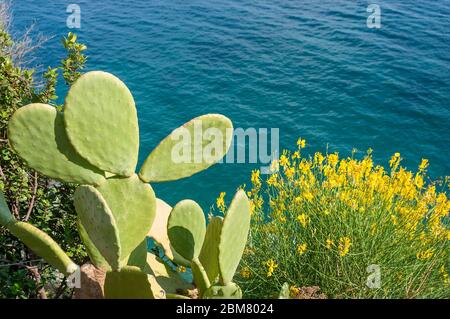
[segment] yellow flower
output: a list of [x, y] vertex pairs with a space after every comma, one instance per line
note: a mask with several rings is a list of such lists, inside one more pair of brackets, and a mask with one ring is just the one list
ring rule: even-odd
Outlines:
[[293, 167], [290, 167], [286, 169], [284, 173], [285, 173], [285, 174], [288, 179], [292, 179], [292, 176], [293, 178], [295, 172]]
[[271, 277], [276, 268], [278, 268], [278, 264], [272, 259], [268, 259], [264, 264], [267, 268], [267, 277]]
[[429, 164], [427, 159], [422, 159], [421, 164], [419, 166], [419, 171], [423, 172], [424, 171], [425, 171]]
[[450, 285], [450, 281], [449, 276], [446, 270], [444, 265], [442, 265], [439, 270], [439, 271], [441, 274], [443, 278], [443, 281], [445, 285]]
[[216, 200], [216, 205], [219, 210], [223, 212], [224, 212], [226, 207], [225, 206], [224, 198], [226, 194], [225, 192], [221, 192], [219, 196]]
[[304, 160], [299, 164], [299, 168], [301, 172], [305, 175], [307, 175], [310, 171], [310, 163], [308, 161]]
[[417, 259], [422, 260], [427, 260], [432, 258], [434, 254], [434, 250], [430, 248], [424, 251], [421, 251], [416, 254]]
[[400, 161], [400, 153], [396, 152], [391, 158], [389, 163], [391, 168], [393, 168], [397, 167]]
[[332, 154], [330, 154], [327, 156], [327, 160], [329, 165], [334, 168], [337, 164], [339, 160], [338, 154], [336, 153]]
[[341, 257], [343, 257], [348, 254], [351, 245], [352, 245], [351, 241], [349, 237], [341, 237], [339, 240], [338, 250]]
[[243, 278], [247, 278], [246, 279], [250, 277], [251, 275], [250, 269], [248, 267], [244, 267], [241, 271], [240, 274]]
[[252, 216], [255, 210], [255, 205], [253, 201], [250, 201], [250, 213]]
[[279, 162], [281, 166], [286, 167], [290, 166], [290, 164], [289, 160], [287, 156], [283, 154], [284, 155], [281, 155]]
[[297, 146], [300, 148], [305, 148], [306, 144], [306, 140], [299, 138], [297, 141]]
[[424, 181], [421, 175], [417, 174], [416, 175], [414, 179], [414, 183], [418, 189], [422, 189], [423, 185], [424, 185]]
[[303, 213], [297, 216], [297, 220], [299, 221], [302, 226], [306, 228], [307, 224], [308, 224], [310, 219], [309, 218], [306, 214]]
[[300, 289], [294, 286], [291, 286], [290, 289], [290, 296], [293, 297], [294, 297], [300, 294]]
[[186, 267], [184, 266], [178, 266], [177, 269], [177, 271], [182, 273], [186, 272]]
[[306, 243], [298, 245], [297, 250], [298, 254], [301, 255], [305, 253], [307, 249], [307, 244]]
[[251, 181], [255, 188], [259, 188], [261, 186], [260, 175], [260, 171], [258, 170], [253, 170], [252, 172]]
[[277, 180], [278, 174], [271, 174], [271, 175], [267, 180], [267, 184], [270, 186], [275, 186], [277, 184]]
[[313, 198], [314, 198], [312, 193], [308, 191], [304, 192], [303, 191], [303, 196], [307, 201], [312, 202]]
[[326, 241], [326, 245], [327, 249], [331, 249], [334, 245], [334, 241], [331, 239], [327, 239]]
[[316, 152], [314, 155], [314, 164], [317, 165], [322, 165], [323, 159], [324, 161], [324, 157], [320, 152]]

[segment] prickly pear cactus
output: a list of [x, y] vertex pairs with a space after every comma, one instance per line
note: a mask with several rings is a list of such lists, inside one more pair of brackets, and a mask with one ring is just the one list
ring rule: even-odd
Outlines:
[[[104, 289], [106, 298], [187, 298], [181, 291], [191, 291], [194, 287], [187, 282], [163, 260], [147, 251], [146, 238], [151, 236], [163, 249], [166, 256], [176, 264], [190, 266], [200, 295], [210, 298], [230, 298], [241, 297], [240, 289], [231, 281], [242, 254], [247, 239], [250, 211], [247, 197], [243, 191], [238, 192], [224, 218], [215, 217], [206, 228], [204, 214], [199, 205], [190, 200], [182, 201], [173, 208], [157, 198], [149, 182], [169, 181], [187, 177], [206, 169], [221, 159], [231, 145], [233, 127], [230, 119], [218, 114], [207, 114], [194, 119], [175, 130], [158, 145], [145, 161], [139, 172], [135, 174], [139, 147], [139, 133], [136, 108], [131, 93], [122, 81], [109, 73], [94, 71], [82, 75], [71, 87], [66, 97], [63, 113], [46, 104], [29, 104], [16, 111], [11, 118], [8, 127], [8, 139], [13, 149], [32, 168], [50, 178], [79, 185], [74, 196], [79, 231], [93, 265], [107, 274]], [[35, 252], [67, 276], [78, 268], [50, 237], [30, 224], [14, 220], [2, 195], [0, 193], [0, 224], [5, 226]], [[211, 136], [204, 138], [202, 132], [210, 131], [222, 138], [221, 145], [209, 153], [203, 151], [204, 147], [211, 150]], [[173, 158], [180, 149], [190, 160]], [[175, 143], [181, 136], [189, 136], [183, 143]], [[201, 145], [191, 147], [196, 141], [201, 141]]]
[[243, 297], [240, 289], [232, 280], [241, 259], [246, 242], [250, 225], [250, 206], [248, 198], [243, 190], [239, 190], [234, 197], [224, 218], [218, 217], [213, 217], [205, 231], [204, 218], [193, 201], [183, 201], [177, 204], [171, 211], [167, 225], [168, 236], [171, 243], [176, 251], [191, 262], [191, 268], [195, 283], [201, 298], [223, 298], [230, 299]]

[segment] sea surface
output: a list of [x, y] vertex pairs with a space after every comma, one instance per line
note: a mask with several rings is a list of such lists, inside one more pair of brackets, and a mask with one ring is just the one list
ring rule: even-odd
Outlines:
[[[40, 33], [51, 37], [45, 46], [35, 52], [33, 65], [41, 69], [48, 65], [55, 66], [65, 54], [59, 39], [70, 31], [77, 32], [80, 41], [88, 46], [88, 70], [103, 70], [113, 73], [123, 80], [133, 93], [138, 111], [140, 130], [140, 164], [159, 142], [174, 129], [194, 117], [206, 113], [221, 113], [231, 118], [236, 128], [279, 128], [281, 148], [294, 148], [299, 135], [307, 140], [306, 152], [310, 154], [319, 151], [339, 152], [341, 156], [350, 156], [353, 148], [359, 151], [355, 156], [362, 156], [368, 148], [372, 148], [375, 161], [385, 166], [393, 152], [400, 152], [408, 169], [415, 169], [423, 157], [430, 160], [430, 174], [433, 178], [449, 175], [450, 141], [450, 0], [368, 1], [208, 0], [137, 1], [87, 0], [13, 0], [13, 32], [18, 35], [34, 23], [33, 37]], [[184, 198], [195, 199], [207, 211], [221, 191], [226, 191], [228, 201], [237, 187], [249, 181], [251, 170], [262, 166], [257, 164], [228, 164], [217, 165], [188, 179], [153, 185], [158, 195], [172, 205]], [[68, 3], [77, 3], [81, 10], [81, 29], [69, 29], [66, 24]], [[368, 7], [373, 2], [381, 7], [381, 29], [367, 28]], [[58, 94], [63, 98], [67, 89], [61, 83]]]

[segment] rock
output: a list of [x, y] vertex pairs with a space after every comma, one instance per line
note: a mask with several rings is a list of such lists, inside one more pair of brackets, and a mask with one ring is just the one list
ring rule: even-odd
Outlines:
[[87, 263], [81, 266], [81, 273], [80, 288], [75, 288], [73, 296], [74, 299], [104, 299], [104, 293], [103, 289], [105, 278], [106, 272], [97, 268], [93, 264]]

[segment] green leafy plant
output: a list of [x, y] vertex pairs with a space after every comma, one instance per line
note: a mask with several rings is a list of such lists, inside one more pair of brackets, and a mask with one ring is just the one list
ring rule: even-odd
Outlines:
[[[67, 254], [77, 262], [81, 263], [87, 256], [76, 229], [76, 215], [72, 202], [74, 187], [66, 183], [57, 183], [28, 167], [12, 149], [9, 143], [7, 129], [9, 119], [15, 111], [24, 105], [33, 102], [46, 103], [58, 108], [62, 108], [54, 102], [58, 77], [60, 73], [72, 74], [71, 78], [75, 80], [83, 68], [86, 57], [78, 49], [81, 45], [76, 41], [68, 53], [79, 58], [80, 63], [69, 70], [64, 66], [49, 68], [43, 75], [43, 81], [38, 81], [35, 72], [21, 59], [40, 44], [32, 45], [29, 38], [13, 40], [6, 27], [5, 21], [7, 13], [4, 1], [0, 5], [0, 172], [0, 189], [4, 194], [13, 215], [18, 221], [31, 223], [49, 234], [58, 241]], [[38, 257], [5, 228], [0, 228], [0, 298], [22, 298], [70, 296], [70, 291], [57, 273]], [[69, 33], [68, 38], [74, 37]]]
[[[82, 74], [72, 85], [67, 95], [62, 112], [47, 104], [32, 103], [17, 110], [10, 119], [8, 129], [9, 144], [30, 167], [50, 178], [68, 183], [81, 184], [74, 193], [74, 202], [77, 213], [79, 231], [92, 263], [99, 269], [106, 271], [104, 291], [106, 298], [124, 298], [179, 297], [177, 283], [183, 282], [177, 273], [170, 269], [159, 259], [147, 254], [146, 235], [150, 235], [154, 219], [159, 213], [157, 206], [167, 208], [161, 200], [157, 200], [150, 183], [174, 180], [190, 176], [207, 168], [223, 157], [231, 143], [231, 136], [226, 132], [232, 129], [231, 120], [219, 114], [207, 114], [194, 119], [175, 130], [156, 147], [141, 167], [139, 173], [135, 174], [139, 144], [138, 122], [133, 97], [124, 83], [111, 74], [99, 71]], [[239, 190], [220, 226], [217, 219], [206, 229], [203, 211], [195, 202], [189, 200], [180, 202], [172, 209], [168, 221], [163, 220], [168, 214], [161, 212], [162, 220], [157, 224], [155, 240], [160, 236], [167, 240], [162, 245], [174, 261], [188, 264], [191, 268], [200, 296], [208, 298], [241, 297], [240, 289], [231, 280], [238, 265], [246, 242], [250, 219], [250, 205], [244, 192]], [[50, 237], [30, 224], [15, 220], [4, 206], [1, 223], [35, 252], [53, 266], [66, 275], [74, 273], [77, 269], [76, 265]], [[211, 144], [210, 140], [202, 137], [200, 147], [190, 147], [198, 142], [198, 131], [199, 126], [202, 132], [213, 128], [222, 138], [211, 156], [205, 156], [203, 150]], [[192, 161], [177, 161], [173, 159], [174, 151], [179, 144], [177, 138], [181, 133], [189, 138], [181, 142], [182, 149], [190, 153]], [[201, 251], [204, 243], [208, 249]], [[163, 224], [167, 224], [167, 234]], [[213, 255], [209, 250], [218, 252]]]

